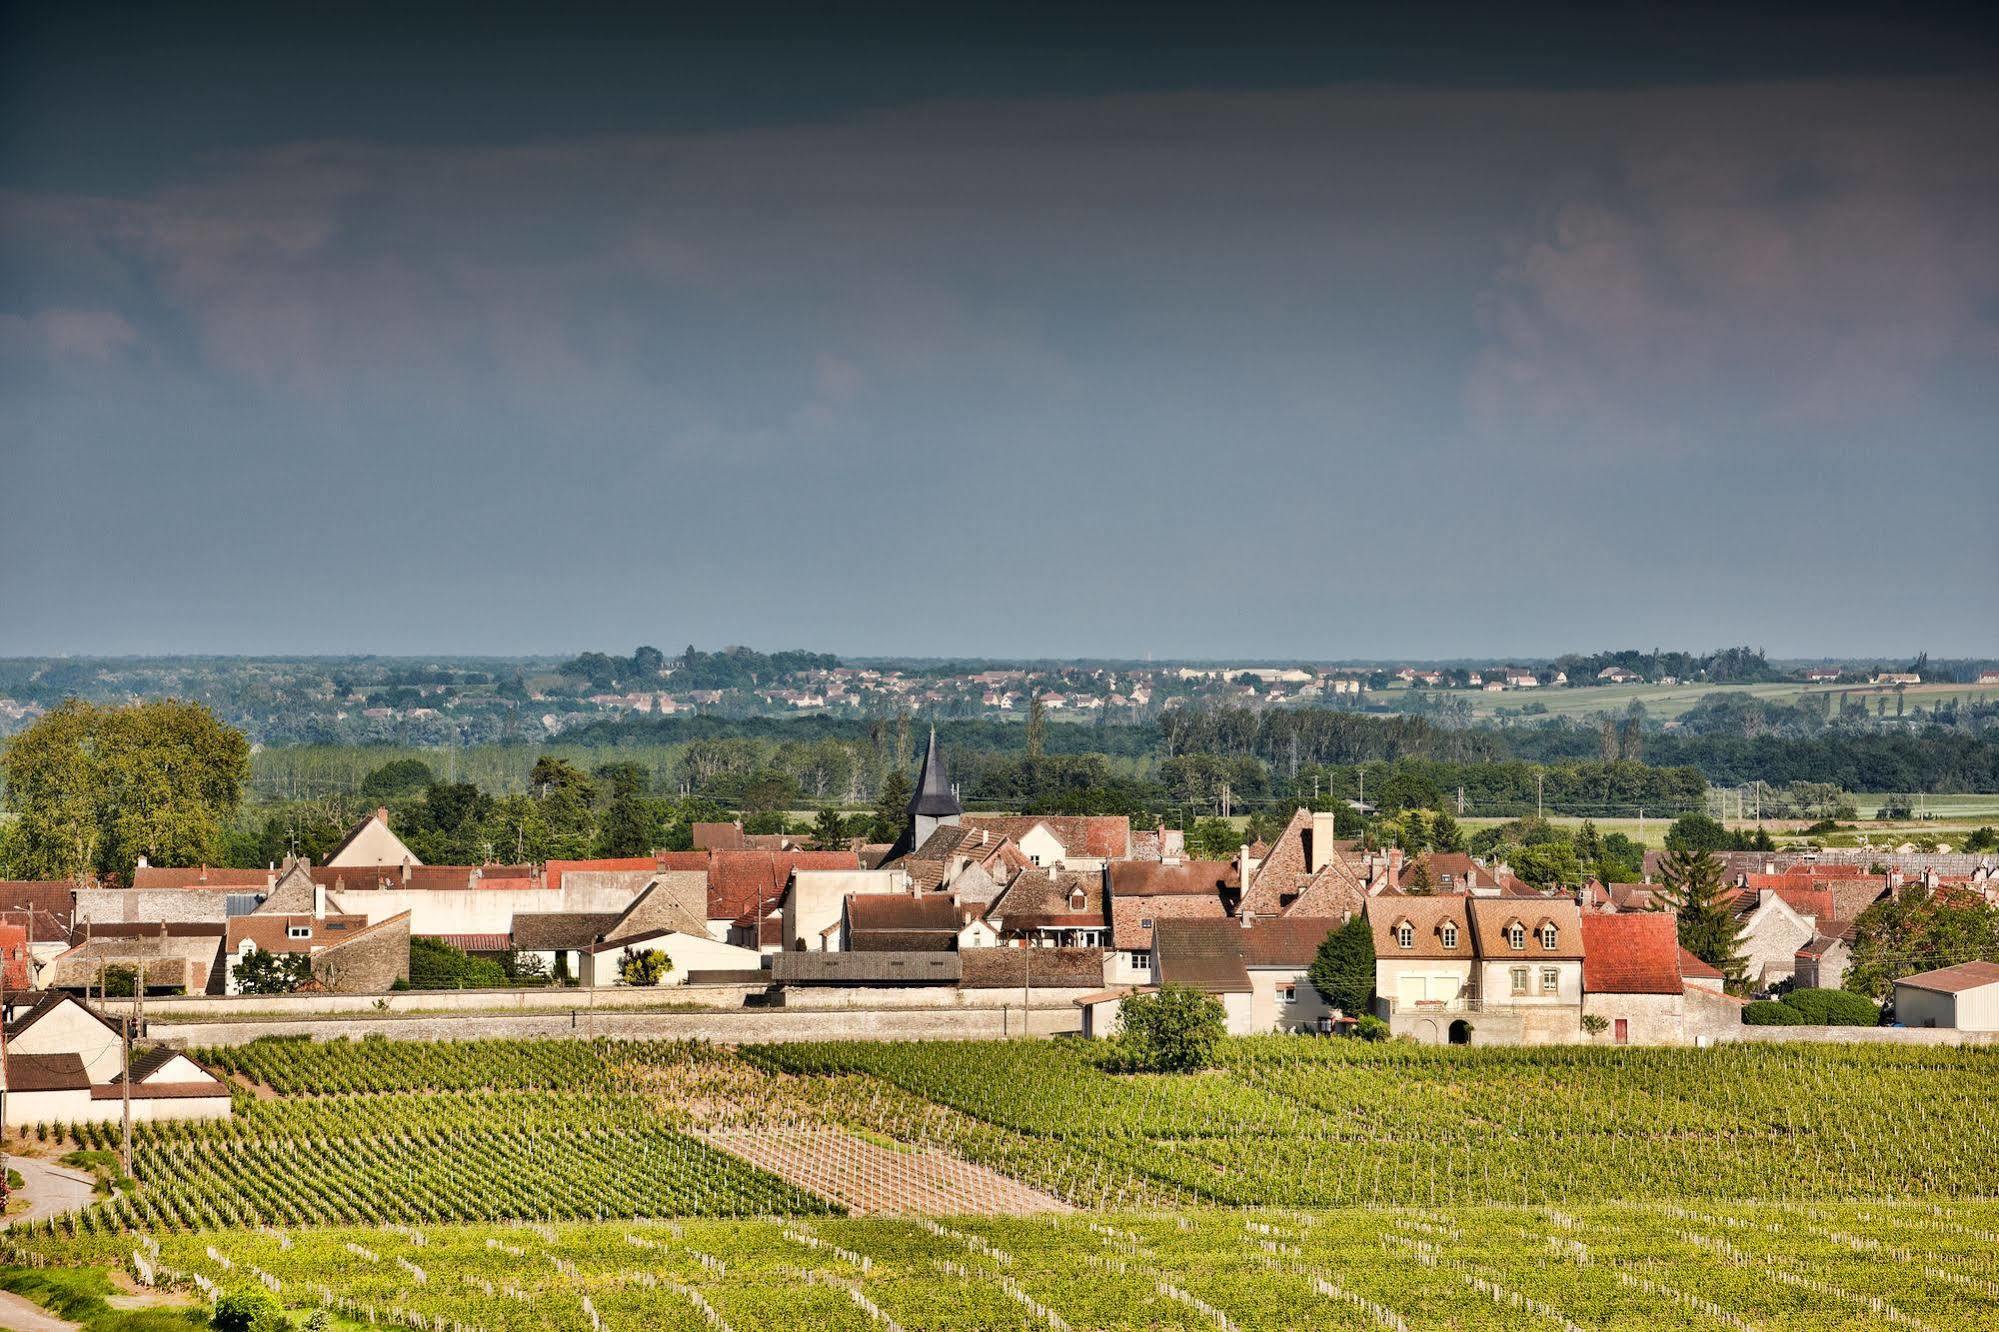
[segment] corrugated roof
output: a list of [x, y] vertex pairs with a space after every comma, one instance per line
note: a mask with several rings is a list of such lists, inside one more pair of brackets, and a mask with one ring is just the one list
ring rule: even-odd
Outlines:
[[1977, 960], [1897, 979], [1894, 984], [1943, 993], [1958, 993], [1999, 983], [1999, 963]]

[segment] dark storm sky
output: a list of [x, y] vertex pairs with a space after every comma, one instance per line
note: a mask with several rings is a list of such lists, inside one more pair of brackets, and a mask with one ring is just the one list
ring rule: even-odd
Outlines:
[[1977, 7], [1406, 6], [1391, 20], [1241, 5], [1195, 11], [1014, 6], [992, 21], [941, 4], [822, 13], [737, 5], [670, 16], [607, 8], [257, 6], [8, 6], [0, 30], [0, 652], [525, 651], [733, 642], [862, 653], [1386, 657], [1749, 643], [1780, 653], [1999, 653], [1999, 47]]

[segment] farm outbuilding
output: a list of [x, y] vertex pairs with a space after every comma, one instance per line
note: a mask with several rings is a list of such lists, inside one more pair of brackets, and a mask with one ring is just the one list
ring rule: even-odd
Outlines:
[[1972, 1031], [1999, 1031], [1999, 962], [1974, 961], [1898, 979], [1894, 984], [1895, 1014], [1897, 1021], [1906, 1027], [1938, 1027]]

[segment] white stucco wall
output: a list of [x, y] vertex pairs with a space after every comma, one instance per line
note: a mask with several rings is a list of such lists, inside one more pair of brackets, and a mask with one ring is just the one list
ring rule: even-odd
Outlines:
[[123, 1065], [122, 1039], [73, 1003], [62, 1005], [45, 1015], [24, 1032], [8, 1039], [9, 1052], [15, 1054], [42, 1054], [75, 1053], [81, 1057], [92, 1083], [107, 1083], [119, 1074]]
[[422, 864], [402, 841], [379, 819], [371, 818], [348, 845], [326, 861], [327, 865], [335, 867], [402, 865], [406, 857], [413, 866]]

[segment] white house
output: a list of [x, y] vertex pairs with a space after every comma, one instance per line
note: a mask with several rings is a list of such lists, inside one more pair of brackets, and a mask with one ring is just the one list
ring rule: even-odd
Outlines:
[[1152, 932], [1153, 973], [1160, 985], [1185, 985], [1202, 990], [1222, 1000], [1230, 1034], [1315, 1031], [1332, 1013], [1306, 976], [1322, 941], [1343, 923], [1330, 918], [1295, 917], [1215, 920], [1171, 918], [1158, 921]]
[[[46, 992], [30, 1007], [18, 1010], [6, 1027], [6, 1127], [46, 1123], [108, 1122], [123, 1117], [126, 1094], [125, 1046], [120, 1026], [94, 1007], [70, 995]], [[228, 1089], [220, 1080], [182, 1053], [162, 1047], [142, 1047], [134, 1050], [131, 1072], [132, 1115], [135, 1120], [226, 1118], [232, 1113]]]

